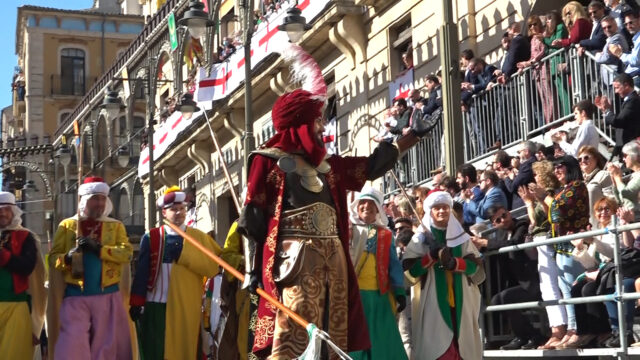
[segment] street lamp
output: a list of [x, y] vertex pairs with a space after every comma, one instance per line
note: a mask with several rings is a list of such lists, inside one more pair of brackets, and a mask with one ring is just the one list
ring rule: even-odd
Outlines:
[[121, 168], [125, 168], [129, 164], [130, 158], [130, 153], [128, 147], [124, 146], [123, 146], [119, 148], [118, 149], [116, 153], [116, 159], [118, 164]]
[[105, 109], [107, 116], [109, 120], [116, 118], [119, 113], [124, 107], [122, 102], [118, 95], [118, 92], [113, 90], [107, 90], [103, 103], [98, 107]]
[[187, 27], [191, 36], [195, 38], [199, 39], [206, 35], [206, 28], [215, 25], [214, 21], [209, 19], [208, 13], [204, 11], [204, 3], [197, 0], [191, 0], [189, 4], [189, 9], [184, 14], [183, 18], [178, 21], [178, 25], [183, 25]]
[[55, 153], [54, 158], [55, 160], [59, 161], [61, 165], [63, 165], [64, 174], [65, 192], [68, 188], [68, 167], [71, 163], [72, 157], [70, 148], [66, 144], [62, 144]]
[[287, 32], [289, 39], [291, 43], [297, 43], [302, 37], [305, 31], [310, 29], [311, 25], [307, 24], [305, 17], [301, 16], [301, 10], [297, 6], [297, 4], [287, 10], [287, 14], [284, 19], [282, 24], [278, 26], [278, 30]]

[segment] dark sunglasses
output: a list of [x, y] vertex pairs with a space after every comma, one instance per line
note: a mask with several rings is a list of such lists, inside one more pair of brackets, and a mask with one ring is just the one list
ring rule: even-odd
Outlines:
[[578, 160], [580, 162], [585, 162], [585, 163], [589, 161], [590, 161], [591, 157], [590, 155], [584, 155], [586, 156], [579, 157]]
[[505, 212], [500, 216], [499, 216], [492, 221], [497, 224], [501, 224], [507, 217], [507, 212]]

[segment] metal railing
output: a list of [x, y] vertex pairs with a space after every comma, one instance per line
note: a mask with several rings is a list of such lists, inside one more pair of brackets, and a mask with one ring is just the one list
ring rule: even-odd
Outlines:
[[68, 76], [64, 76], [60, 74], [50, 74], [50, 96], [58, 95], [81, 96], [85, 95], [88, 88], [94, 84], [98, 77], [88, 75]]
[[[621, 269], [620, 255], [621, 245], [620, 235], [626, 231], [640, 229], [640, 222], [624, 225], [617, 225], [618, 219], [614, 215], [611, 227], [563, 236], [503, 247], [497, 250], [485, 252], [484, 257], [499, 254], [552, 245], [569, 242], [573, 240], [590, 238], [607, 234], [614, 234], [613, 259], [616, 274], [615, 281], [614, 293], [610, 294], [576, 298], [541, 301], [533, 301], [500, 305], [491, 305], [483, 307], [483, 313], [516, 310], [543, 308], [548, 306], [572, 304], [581, 304], [610, 301], [616, 301], [618, 316], [618, 325], [620, 340], [620, 346], [614, 354], [620, 358], [625, 358], [628, 354], [627, 333], [627, 327], [633, 324], [626, 324], [626, 310], [623, 305], [625, 301], [640, 299], [640, 293], [624, 293], [623, 280]], [[482, 334], [487, 335], [483, 325]], [[611, 351], [606, 351], [608, 355]]]
[[[498, 85], [474, 95], [469, 102], [467, 111], [463, 112], [464, 133], [463, 137], [465, 162], [470, 163], [475, 162], [492, 154], [488, 150], [498, 139], [505, 148], [546, 133], [552, 129], [573, 118], [573, 106], [579, 101], [588, 99], [594, 102], [597, 96], [605, 95], [612, 100], [612, 111], [616, 112], [620, 105], [610, 84], [616, 72], [612, 66], [598, 63], [595, 56], [588, 52], [580, 56], [574, 46], [553, 51], [532, 66], [513, 74], [506, 84]], [[432, 176], [431, 171], [442, 166], [440, 141], [444, 124], [440, 124], [399, 162], [395, 169], [401, 180], [407, 185], [421, 184], [430, 180]], [[614, 130], [604, 122], [602, 114], [596, 113], [592, 119], [603, 141], [610, 145], [615, 143]], [[384, 179], [385, 194], [397, 189], [395, 183], [389, 179]]]

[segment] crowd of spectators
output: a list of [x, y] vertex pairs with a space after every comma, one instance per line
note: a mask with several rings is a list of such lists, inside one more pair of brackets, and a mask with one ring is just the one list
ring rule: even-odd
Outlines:
[[[586, 7], [573, 0], [558, 11], [528, 16], [524, 35], [519, 22], [511, 24], [501, 40], [504, 56], [495, 64], [490, 64], [467, 49], [461, 53], [461, 107], [467, 114], [469, 137], [482, 152], [497, 150], [485, 167], [467, 163], [459, 167], [456, 174], [447, 174], [436, 168], [431, 186], [421, 185], [387, 198], [384, 207], [390, 228], [395, 232], [401, 261], [412, 236], [423, 231], [423, 203], [428, 194], [436, 190], [448, 192], [454, 200], [452, 214], [468, 233], [478, 252], [492, 251], [503, 247], [611, 227], [616, 216], [618, 225], [640, 221], [640, 131], [635, 114], [640, 113], [640, 99], [634, 89], [634, 77], [640, 73], [640, 18], [635, 1], [592, 1]], [[611, 294], [615, 291], [613, 271], [614, 233], [491, 256], [498, 265], [501, 274], [487, 273], [489, 288], [485, 290], [487, 306], [542, 300], [548, 301]], [[546, 306], [546, 319], [530, 319], [534, 312], [515, 310], [501, 312], [513, 336], [512, 341], [488, 345], [505, 350], [526, 349], [566, 349], [620, 346], [619, 314], [615, 301]], [[473, 117], [474, 96], [500, 86], [503, 96], [516, 96], [516, 90], [510, 82], [512, 75], [529, 70], [541, 107], [539, 126], [553, 122], [560, 116], [572, 119], [547, 131], [545, 144], [527, 141], [518, 146], [516, 157], [501, 149], [505, 128], [499, 125], [510, 115], [506, 107], [497, 106], [493, 115], [494, 124], [481, 124]], [[375, 140], [385, 141], [417, 129], [432, 131], [441, 120], [442, 104], [441, 79], [437, 73], [424, 76], [425, 88], [411, 91], [407, 99], [395, 99]], [[601, 96], [572, 103], [565, 75], [569, 66], [564, 56], [547, 56], [568, 46], [575, 46], [580, 57], [590, 52], [602, 66], [599, 80], [616, 96]], [[640, 231], [623, 232], [620, 251], [625, 254], [640, 253]], [[593, 122], [599, 117], [614, 129], [616, 145], [608, 149], [609, 159], [604, 156], [607, 145]], [[636, 301], [625, 301], [626, 342], [636, 345], [632, 327]], [[640, 274], [625, 273], [622, 286], [625, 292], [640, 291]], [[403, 324], [400, 331], [409, 352], [411, 333], [406, 324], [412, 317], [400, 313]]]

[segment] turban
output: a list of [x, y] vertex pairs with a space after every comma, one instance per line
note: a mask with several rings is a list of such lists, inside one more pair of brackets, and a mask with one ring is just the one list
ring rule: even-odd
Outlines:
[[[430, 193], [424, 201], [423, 203], [423, 207], [425, 214], [422, 220], [422, 223], [418, 232], [430, 231], [432, 225], [431, 210], [433, 206], [442, 204], [448, 206], [451, 210], [453, 206], [453, 200], [450, 194], [445, 191], [436, 191]], [[455, 247], [469, 240], [470, 236], [466, 233], [458, 220], [451, 213], [450, 215], [446, 232], [447, 247]]]
[[92, 197], [96, 195], [102, 195], [106, 197], [106, 201], [105, 208], [101, 217], [105, 217], [110, 214], [113, 209], [113, 205], [109, 197], [110, 187], [101, 177], [87, 177], [78, 189], [78, 194], [80, 197], [80, 201], [78, 207], [79, 214], [82, 216], [86, 216], [85, 212], [87, 201]]
[[13, 218], [11, 223], [9, 227], [13, 227], [20, 226], [22, 221], [21, 216], [23, 212], [16, 204], [16, 200], [14, 194], [9, 192], [0, 191], [0, 207], [10, 207], [13, 213]]
[[292, 43], [282, 51], [282, 58], [291, 65], [291, 72], [292, 82], [301, 82], [301, 88], [281, 95], [275, 102], [271, 112], [273, 125], [277, 132], [264, 146], [278, 148], [288, 153], [303, 152], [307, 160], [314, 166], [318, 166], [326, 156], [326, 150], [324, 144], [318, 141], [316, 131], [315, 122], [322, 117], [322, 113], [327, 97], [327, 88], [320, 68], [314, 59], [300, 47]]
[[101, 177], [87, 177], [84, 181], [79, 187], [78, 192], [79, 196], [91, 195], [100, 194], [105, 196], [109, 196], [110, 187], [106, 183]]
[[383, 195], [380, 191], [370, 187], [365, 187], [367, 188], [362, 189], [357, 198], [351, 203], [350, 208], [350, 221], [354, 224], [361, 225], [365, 225], [363, 221], [359, 217], [357, 207], [360, 201], [365, 200], [373, 200], [376, 205], [378, 212], [376, 216], [375, 224], [382, 226], [387, 226], [386, 216], [382, 207], [383, 201]]
[[159, 198], [156, 204], [159, 209], [165, 209], [170, 207], [176, 204], [180, 204], [185, 202], [186, 198], [186, 193], [182, 191], [178, 186], [172, 186], [165, 191], [163, 197]]

